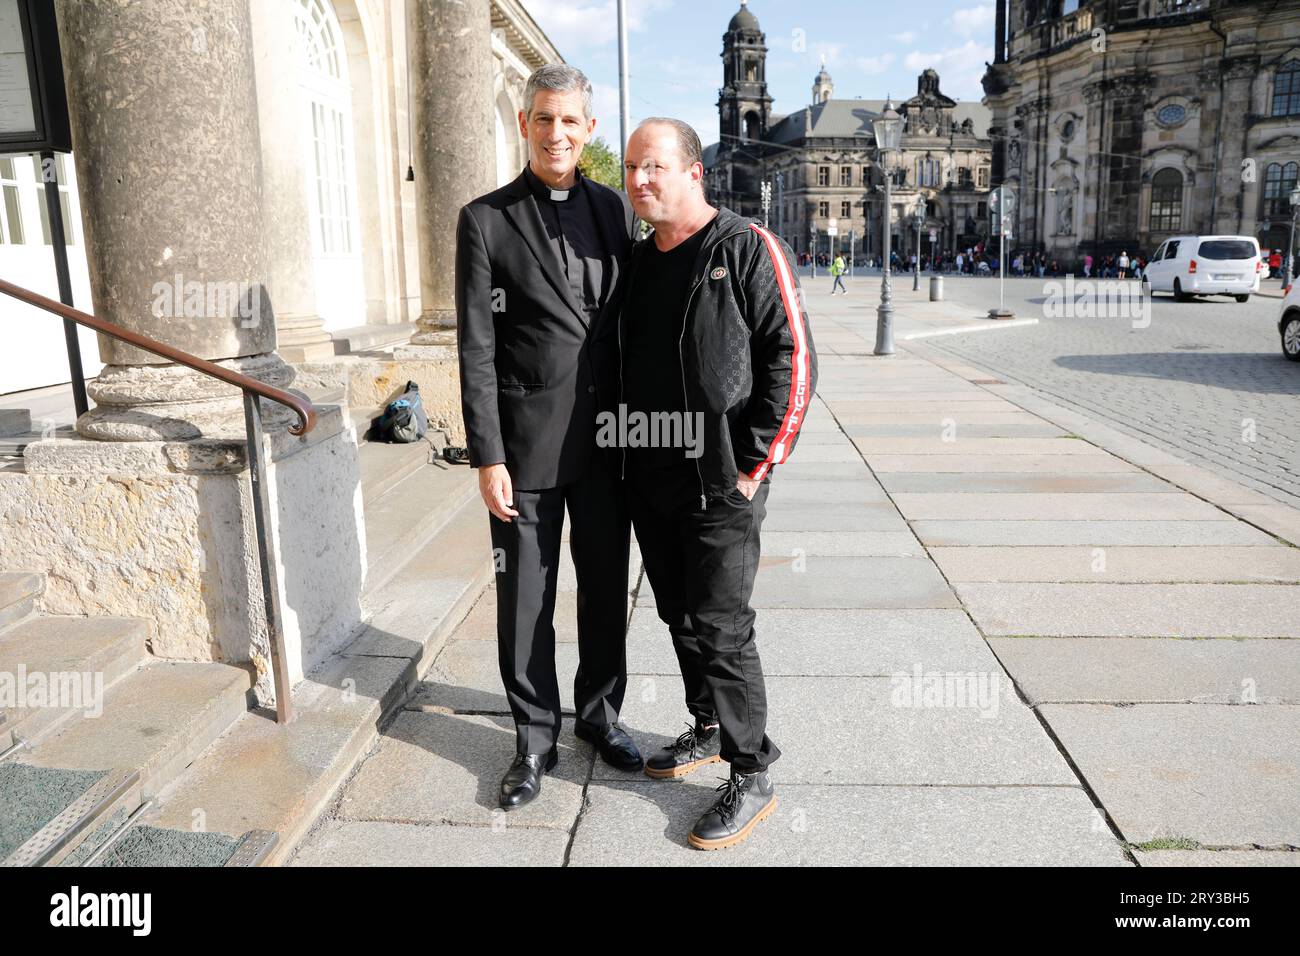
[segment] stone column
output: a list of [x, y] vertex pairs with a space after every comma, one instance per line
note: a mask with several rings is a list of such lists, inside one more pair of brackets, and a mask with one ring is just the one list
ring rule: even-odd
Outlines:
[[[248, 0], [60, 0], [58, 10], [94, 305], [98, 317], [283, 388], [294, 374], [277, 354], [273, 312], [265, 281], [260, 151]], [[244, 433], [240, 394], [230, 386], [103, 335], [99, 347], [106, 366], [87, 391], [97, 405], [78, 420], [77, 431], [85, 437], [110, 440], [155, 440]], [[292, 417], [278, 405], [267, 405], [269, 429]]]
[[334, 357], [333, 341], [316, 309], [311, 218], [307, 191], [313, 172], [306, 164], [303, 114], [305, 106], [299, 93], [298, 68], [298, 44], [292, 0], [263, 0], [250, 4], [254, 51], [262, 167], [262, 205], [267, 257], [267, 284], [274, 305], [279, 354], [290, 363], [328, 361]]
[[448, 345], [452, 339], [448, 331], [455, 328], [455, 234], [460, 207], [495, 187], [495, 137], [489, 0], [408, 0], [408, 31], [414, 117], [414, 159], [421, 287], [421, 312], [412, 345]]
[[1259, 57], [1246, 56], [1227, 59], [1222, 64], [1222, 97], [1219, 120], [1218, 139], [1220, 150], [1216, 190], [1217, 194], [1214, 231], [1225, 234], [1242, 234], [1246, 217], [1244, 202], [1248, 195], [1254, 203], [1258, 201], [1264, 170], [1256, 160], [1253, 166], [1254, 182], [1245, 182], [1246, 159], [1255, 159], [1247, 155], [1247, 141], [1252, 86], [1260, 70]]

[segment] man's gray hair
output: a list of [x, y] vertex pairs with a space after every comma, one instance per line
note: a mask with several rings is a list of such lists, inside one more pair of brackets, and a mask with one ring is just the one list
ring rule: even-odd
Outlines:
[[536, 94], [540, 90], [547, 90], [556, 92], [579, 91], [582, 95], [584, 117], [589, 121], [592, 117], [592, 100], [593, 92], [591, 83], [582, 71], [566, 64], [546, 64], [534, 71], [527, 80], [524, 94], [525, 118], [530, 118]]
[[650, 117], [638, 124], [638, 129], [650, 125], [665, 125], [670, 127], [675, 131], [678, 142], [679, 151], [687, 167], [697, 162], [702, 163], [703, 152], [700, 139], [694, 128], [690, 124], [678, 119], [666, 117]]

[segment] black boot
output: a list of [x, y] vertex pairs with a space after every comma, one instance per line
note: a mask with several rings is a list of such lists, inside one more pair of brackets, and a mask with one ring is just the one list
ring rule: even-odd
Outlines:
[[690, 845], [699, 849], [710, 850], [730, 847], [746, 839], [757, 824], [775, 810], [778, 801], [767, 770], [745, 775], [733, 770], [729, 779], [717, 788], [721, 795], [710, 809], [699, 818], [688, 837]]
[[508, 810], [520, 807], [533, 800], [540, 792], [543, 774], [553, 769], [558, 761], [558, 748], [553, 747], [549, 754], [527, 754], [517, 753], [510, 768], [503, 777], [500, 786], [499, 801], [502, 808]]
[[673, 744], [662, 749], [646, 761], [645, 772], [647, 776], [657, 779], [666, 779], [686, 776], [700, 767], [720, 760], [720, 732], [717, 724], [707, 725], [697, 717], [694, 727], [679, 736]]

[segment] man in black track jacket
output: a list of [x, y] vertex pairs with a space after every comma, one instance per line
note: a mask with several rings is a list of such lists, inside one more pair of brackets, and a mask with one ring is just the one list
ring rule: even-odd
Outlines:
[[628, 142], [624, 179], [634, 211], [656, 231], [635, 246], [627, 268], [627, 291], [619, 317], [621, 388], [617, 422], [605, 411], [597, 441], [621, 444], [630, 512], [660, 616], [672, 633], [694, 726], [646, 763], [646, 774], [656, 778], [680, 777], [719, 758], [730, 763], [730, 777], [714, 805], [695, 824], [688, 842], [704, 850], [737, 844], [775, 808], [776, 798], [766, 769], [780, 754], [766, 732], [767, 704], [750, 600], [760, 553], [759, 537], [772, 471], [789, 457], [811, 401], [816, 381], [815, 354], [789, 247], [760, 224], [708, 204], [703, 192], [700, 142], [691, 127], [677, 120], [657, 118], [643, 121]]

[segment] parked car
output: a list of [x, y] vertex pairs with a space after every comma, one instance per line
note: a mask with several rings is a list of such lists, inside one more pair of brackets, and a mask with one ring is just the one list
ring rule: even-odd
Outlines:
[[1284, 296], [1278, 325], [1283, 355], [1291, 361], [1300, 361], [1300, 282], [1293, 279]]
[[1143, 291], [1148, 295], [1154, 292], [1171, 292], [1177, 301], [1186, 301], [1194, 295], [1232, 295], [1239, 302], [1247, 302], [1251, 294], [1258, 292], [1261, 275], [1266, 266], [1262, 258], [1257, 240], [1246, 236], [1181, 236], [1171, 238], [1162, 243], [1149, 261], [1142, 277]]

